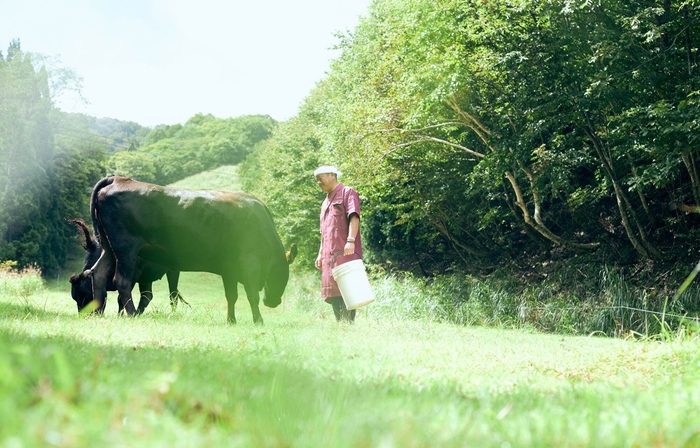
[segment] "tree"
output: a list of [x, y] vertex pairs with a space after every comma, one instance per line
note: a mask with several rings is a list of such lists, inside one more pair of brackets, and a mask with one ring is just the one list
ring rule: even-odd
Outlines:
[[75, 86], [67, 78], [57, 83], [57, 78], [70, 76], [69, 72], [63, 71], [56, 75], [49, 72], [45, 65], [40, 65], [42, 58], [22, 51], [19, 41], [13, 41], [10, 45], [6, 58], [0, 61], [0, 259], [16, 260], [22, 266], [32, 263], [38, 265], [47, 274], [54, 272], [65, 262], [67, 237], [61, 215], [65, 209], [63, 201], [73, 199], [61, 196], [56, 187], [60, 170], [55, 169], [54, 163], [56, 156], [53, 123], [56, 111], [52, 103], [51, 85]]
[[[491, 265], [496, 258], [508, 263], [513, 254], [604, 250], [621, 261], [663, 258], [662, 249], [696, 222], [695, 217], [677, 213], [699, 197], [694, 130], [697, 117], [697, 2], [636, 2], [503, 1], [498, 2], [378, 0], [352, 34], [340, 36], [341, 54], [300, 111], [304, 126], [278, 127], [301, 141], [305, 132], [316, 141], [317, 154], [300, 154], [276, 134], [270, 141], [279, 144], [256, 157], [307, 162], [324, 158], [336, 161], [371, 206], [363, 218], [372, 254], [414, 261], [425, 272], [458, 263], [463, 267]], [[276, 184], [294, 185], [297, 175], [281, 172]], [[668, 203], [681, 205], [670, 212]], [[305, 199], [293, 203], [301, 207]]]

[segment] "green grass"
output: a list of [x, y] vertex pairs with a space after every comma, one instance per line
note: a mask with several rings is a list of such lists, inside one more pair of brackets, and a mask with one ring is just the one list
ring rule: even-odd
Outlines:
[[360, 310], [356, 324], [336, 324], [329, 306], [320, 302], [316, 276], [294, 272], [282, 306], [275, 309], [262, 308], [265, 326], [255, 326], [244, 295], [237, 306], [239, 325], [225, 325], [226, 305], [218, 277], [185, 273], [181, 289], [192, 306], [169, 311], [165, 282], [158, 282], [152, 306], [139, 318], [118, 317], [113, 292], [104, 317], [78, 316], [67, 288], [37, 291], [28, 297], [2, 295], [0, 303], [0, 446], [204, 446], [417, 446], [700, 446], [700, 422], [696, 416], [700, 400], [700, 344], [694, 339], [678, 337], [671, 343], [563, 336], [516, 330], [502, 330], [372, 316], [371, 306]]

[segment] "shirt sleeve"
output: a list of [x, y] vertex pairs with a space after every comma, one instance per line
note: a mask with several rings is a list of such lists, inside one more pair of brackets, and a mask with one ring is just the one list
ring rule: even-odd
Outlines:
[[345, 201], [345, 207], [348, 219], [349, 219], [352, 214], [356, 214], [360, 217], [360, 201], [358, 193], [352, 188], [347, 188], [346, 194], [344, 195]]
[[323, 221], [324, 207], [326, 202], [325, 198], [321, 205], [321, 208], [319, 218], [320, 225], [319, 228], [319, 233], [322, 234], [323, 234]]

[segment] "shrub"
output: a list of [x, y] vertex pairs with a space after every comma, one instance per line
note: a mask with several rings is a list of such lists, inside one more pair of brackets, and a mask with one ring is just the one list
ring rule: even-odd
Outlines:
[[45, 287], [44, 282], [41, 277], [41, 272], [38, 267], [31, 265], [19, 270], [15, 269], [16, 263], [11, 261], [0, 262], [0, 294], [9, 297], [17, 298], [22, 301], [26, 302], [30, 296], [44, 289]]

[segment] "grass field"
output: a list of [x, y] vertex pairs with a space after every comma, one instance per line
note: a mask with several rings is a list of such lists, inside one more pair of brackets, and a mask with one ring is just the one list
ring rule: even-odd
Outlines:
[[78, 316], [67, 281], [50, 282], [45, 289], [30, 275], [0, 278], [0, 447], [47, 446], [84, 446], [175, 447], [179, 446], [276, 447], [635, 447], [700, 447], [700, 341], [683, 333], [667, 340], [634, 340], [542, 334], [530, 331], [472, 327], [384, 317], [372, 311], [373, 304], [359, 311], [356, 324], [335, 323], [330, 306], [321, 303], [317, 274], [293, 271], [281, 306], [275, 309], [261, 308], [266, 324], [256, 327], [242, 290], [237, 308], [238, 325], [226, 325], [226, 304], [220, 278], [209, 274], [183, 273], [180, 289], [190, 305], [170, 311], [165, 280], [155, 283], [153, 301], [143, 317], [131, 318], [116, 316], [116, 296], [110, 292], [105, 316]]
[[700, 343], [691, 339], [660, 342], [560, 336], [520, 331], [464, 327], [420, 321], [379, 320], [361, 310], [356, 324], [336, 324], [327, 305], [302, 306], [315, 291], [315, 279], [307, 274], [294, 274], [282, 307], [262, 310], [266, 325], [254, 326], [246, 301], [238, 303], [239, 325], [225, 325], [226, 307], [217, 277], [194, 274], [184, 277], [181, 289], [192, 306], [170, 312], [164, 282], [159, 282], [153, 305], [139, 318], [117, 317], [114, 294], [103, 317], [79, 317], [67, 289], [39, 291], [24, 297], [4, 294], [0, 300], [0, 446], [338, 446], [514, 446], [700, 446]]

